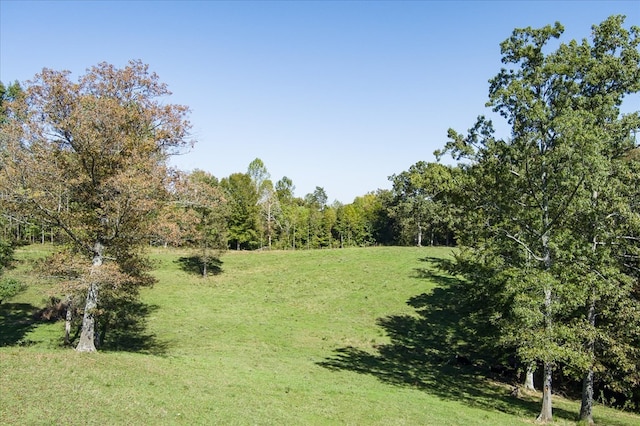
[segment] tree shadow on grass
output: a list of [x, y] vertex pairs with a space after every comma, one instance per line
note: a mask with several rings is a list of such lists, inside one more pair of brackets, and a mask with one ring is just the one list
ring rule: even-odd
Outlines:
[[[489, 322], [470, 305], [469, 284], [445, 274], [440, 274], [433, 268], [416, 268], [416, 278], [432, 280], [439, 285], [430, 293], [426, 293], [410, 298], [406, 303], [415, 309], [415, 315], [394, 315], [378, 319], [377, 323], [390, 339], [390, 343], [373, 346], [371, 352], [352, 347], [344, 347], [335, 350], [334, 354], [318, 364], [328, 369], [352, 371], [372, 375], [384, 382], [395, 385], [416, 388], [443, 398], [462, 402], [470, 406], [499, 411], [521, 417], [535, 418], [539, 412], [540, 404], [538, 397], [512, 395], [513, 385], [501, 385], [487, 380], [491, 378], [509, 383], [513, 373], [493, 368], [494, 356], [482, 356], [485, 350], [496, 353], [495, 345], [491, 349]], [[559, 408], [554, 408], [555, 417], [573, 421], [577, 414]]]
[[0, 306], [0, 346], [27, 345], [29, 342], [24, 341], [24, 337], [36, 326], [38, 321], [33, 317], [39, 309], [31, 304], [21, 303], [2, 303]]
[[[189, 257], [181, 257], [175, 261], [183, 271], [192, 274], [203, 275], [203, 269], [204, 265], [200, 256], [191, 256]], [[208, 260], [206, 265], [207, 267], [207, 274], [213, 275], [217, 275], [222, 273], [222, 266], [223, 262], [217, 258], [213, 257]]]
[[[102, 306], [106, 312], [98, 318], [97, 331], [100, 335], [100, 349], [107, 351], [121, 351], [147, 353], [154, 355], [164, 355], [168, 349], [168, 343], [157, 338], [157, 335], [147, 332], [147, 318], [154, 312], [160, 308], [156, 305], [149, 305], [135, 300], [119, 300], [108, 306]], [[0, 308], [0, 346], [26, 346], [37, 343], [29, 340], [25, 340], [25, 336], [40, 325], [60, 321], [65, 317], [66, 305], [40, 308], [27, 303], [1, 303]], [[76, 318], [77, 333], [71, 338], [72, 346], [79, 336], [81, 318]], [[62, 346], [62, 332], [59, 341]]]
[[98, 325], [101, 337], [100, 349], [106, 351], [118, 351], [142, 353], [161, 356], [166, 354], [169, 347], [168, 342], [160, 340], [155, 334], [147, 332], [148, 317], [160, 307], [156, 305], [149, 305], [136, 300], [133, 301], [120, 301], [116, 309], [110, 310], [108, 316], [100, 319]]

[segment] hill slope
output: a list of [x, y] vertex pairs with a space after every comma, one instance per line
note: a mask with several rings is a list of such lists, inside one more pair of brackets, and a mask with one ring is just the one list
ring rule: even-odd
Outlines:
[[[486, 425], [530, 424], [538, 412], [538, 396], [511, 397], [507, 387], [487, 381], [445, 358], [437, 368], [423, 361], [424, 348], [415, 347], [429, 332], [418, 328], [420, 315], [408, 302], [440, 285], [424, 271], [431, 268], [428, 258], [447, 256], [451, 249], [379, 247], [375, 248], [314, 251], [264, 252], [231, 252], [223, 255], [220, 273], [204, 280], [188, 270], [190, 252], [155, 250], [157, 285], [142, 293], [143, 304], [136, 307], [141, 316], [127, 333], [111, 335], [106, 350], [96, 354], [79, 354], [60, 346], [63, 324], [30, 322], [28, 314], [41, 305], [47, 284], [33, 282], [27, 292], [0, 306], [0, 332], [4, 334], [0, 351], [0, 424], [217, 424]], [[597, 406], [595, 420], [602, 424], [639, 424], [639, 417]], [[555, 415], [559, 424], [572, 424], [579, 405], [557, 398]], [[18, 252], [22, 260], [38, 256], [36, 245]], [[28, 280], [26, 263], [10, 273]], [[430, 350], [447, 352], [433, 340]]]

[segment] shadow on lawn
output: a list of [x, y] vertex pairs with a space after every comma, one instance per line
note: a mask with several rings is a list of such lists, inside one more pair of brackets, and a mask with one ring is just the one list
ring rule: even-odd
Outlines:
[[0, 346], [4, 346], [25, 345], [24, 338], [37, 324], [37, 320], [34, 319], [34, 316], [39, 309], [32, 305], [24, 303], [4, 303], [0, 305]]
[[[192, 274], [203, 275], [203, 267], [204, 265], [201, 258], [198, 256], [192, 256], [188, 257], [181, 257], [175, 261], [183, 271]], [[220, 274], [222, 271], [222, 266], [223, 262], [217, 258], [213, 257], [207, 260], [207, 274], [216, 275]]]
[[[153, 334], [147, 332], [147, 317], [156, 310], [159, 306], [145, 304], [138, 301], [119, 301], [117, 308], [109, 307], [104, 315], [98, 319], [97, 330], [100, 335], [100, 350], [111, 351], [121, 351], [146, 353], [154, 355], [164, 355], [168, 348], [168, 344], [160, 340]], [[42, 324], [60, 321], [64, 316], [64, 310], [46, 318], [42, 315], [48, 308], [40, 309], [32, 305], [23, 303], [2, 303], [0, 307], [0, 346], [24, 346], [38, 343], [25, 339], [27, 334]], [[83, 318], [75, 318], [76, 332], [71, 338], [71, 345], [75, 346], [80, 333], [80, 323]], [[62, 328], [59, 341], [62, 346]]]
[[[435, 272], [435, 267], [416, 269], [416, 278], [429, 279], [439, 285], [430, 293], [426, 293], [410, 298], [406, 303], [416, 309], [416, 315], [394, 315], [378, 319], [377, 323], [389, 337], [390, 343], [375, 346], [373, 353], [352, 347], [337, 348], [334, 354], [318, 365], [334, 370], [345, 370], [372, 375], [384, 382], [399, 386], [413, 387], [443, 398], [459, 401], [471, 406], [495, 410], [518, 416], [535, 418], [540, 411], [540, 402], [535, 398], [513, 396], [510, 391], [512, 387], [493, 384], [486, 379], [499, 373], [491, 371], [490, 361], [483, 359], [481, 355], [485, 349], [490, 349], [488, 321], [479, 317], [469, 305], [469, 286], [460, 280]], [[554, 408], [554, 416], [569, 420], [575, 420], [577, 414], [558, 408]], [[422, 259], [427, 262], [440, 262], [440, 259]], [[505, 382], [505, 376], [497, 378]]]
[[101, 350], [145, 353], [153, 355], [164, 355], [167, 351], [169, 346], [167, 342], [158, 339], [156, 335], [147, 331], [147, 318], [160, 307], [156, 305], [149, 305], [136, 300], [131, 301], [119, 301], [117, 308], [109, 310], [107, 316], [100, 319], [98, 325], [100, 332]]

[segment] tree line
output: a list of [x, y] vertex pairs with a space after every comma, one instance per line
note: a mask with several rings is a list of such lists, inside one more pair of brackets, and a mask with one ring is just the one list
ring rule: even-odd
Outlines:
[[581, 384], [582, 404], [580, 418], [591, 423], [593, 401], [601, 391], [638, 410], [640, 403], [640, 157], [636, 135], [640, 125], [640, 111], [622, 112], [623, 101], [640, 92], [640, 28], [624, 26], [624, 16], [613, 16], [593, 27], [590, 39], [561, 42], [562, 25], [517, 29], [501, 45], [503, 68], [489, 83], [489, 106], [507, 121], [512, 131], [508, 139], [497, 138], [491, 121], [481, 116], [465, 135], [451, 129], [443, 149], [436, 152], [437, 159], [450, 154], [457, 165], [419, 161], [389, 178], [393, 189], [370, 192], [347, 204], [327, 204], [327, 195], [321, 186], [303, 197], [294, 196], [295, 184], [285, 176], [274, 183], [264, 163], [257, 157], [245, 171], [218, 178], [205, 171], [180, 172], [167, 167], [167, 158], [189, 144], [188, 107], [159, 102], [170, 93], [146, 65], [134, 60], [121, 70], [104, 63], [91, 68], [75, 83], [67, 73], [45, 69], [23, 88], [18, 83], [0, 87], [2, 241], [62, 241], [68, 248], [48, 261], [49, 274], [64, 277], [68, 311], [83, 317], [77, 350], [94, 351], [110, 322], [117, 321], [119, 300], [136, 297], [139, 287], [153, 283], [142, 248], [151, 244], [197, 247], [204, 276], [210, 260], [224, 250], [315, 249], [388, 244], [458, 246], [454, 260], [442, 262], [442, 267], [461, 280], [466, 295], [458, 302], [468, 307], [468, 326], [476, 329], [476, 341], [468, 342], [470, 357], [492, 357], [494, 363], [517, 359], [531, 388], [536, 372], [544, 392], [539, 422], [552, 421], [552, 380], [561, 376]]

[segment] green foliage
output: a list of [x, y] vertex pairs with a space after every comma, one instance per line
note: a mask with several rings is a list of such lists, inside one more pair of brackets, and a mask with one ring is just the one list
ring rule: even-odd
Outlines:
[[393, 184], [394, 204], [391, 209], [391, 213], [401, 225], [405, 241], [419, 246], [423, 245], [423, 239], [428, 238], [428, 245], [434, 245], [437, 235], [442, 243], [449, 241], [449, 234], [453, 224], [454, 212], [450, 198], [452, 191], [456, 186], [455, 181], [456, 169], [436, 163], [428, 163], [420, 161], [410, 167], [409, 170], [389, 177]]
[[15, 279], [5, 277], [0, 279], [0, 303], [1, 303], [12, 298], [21, 292], [25, 290], [25, 286]]
[[0, 239], [0, 275], [3, 269], [9, 265], [13, 259], [14, 247], [10, 242]]
[[219, 257], [219, 253], [226, 250], [228, 237], [227, 232], [227, 219], [229, 214], [228, 203], [224, 196], [224, 191], [215, 177], [203, 171], [196, 170], [188, 174], [181, 176], [176, 183], [176, 202], [182, 209], [182, 213], [175, 219], [179, 226], [183, 245], [197, 247], [200, 252], [202, 275], [206, 276], [211, 257]]
[[[615, 353], [626, 361], [620, 365], [631, 365], [638, 360], [634, 346], [638, 341], [637, 332], [619, 332], [622, 325], [638, 331], [640, 325], [639, 302], [633, 286], [637, 279], [638, 256], [636, 243], [640, 231], [637, 198], [640, 174], [627, 158], [636, 145], [632, 136], [640, 127], [640, 111], [624, 115], [619, 111], [624, 98], [640, 91], [640, 28], [624, 29], [624, 17], [615, 16], [594, 27], [592, 41], [561, 43], [555, 51], [548, 46], [561, 36], [564, 29], [559, 23], [538, 29], [517, 29], [501, 45], [504, 67], [490, 82], [489, 105], [507, 120], [512, 130], [510, 140], [495, 139], [491, 122], [481, 116], [465, 137], [450, 129], [446, 148], [455, 158], [468, 160], [459, 201], [467, 214], [459, 232], [459, 241], [470, 247], [461, 269], [472, 285], [485, 287], [498, 296], [493, 309], [503, 344], [514, 348], [524, 362], [536, 361], [544, 364], [546, 376], [551, 377], [551, 368], [561, 367], [565, 373], [578, 378], [589, 371], [605, 371], [603, 364]], [[551, 409], [545, 398], [540, 420], [551, 420]], [[478, 265], [480, 276], [468, 263]]]
[[235, 173], [221, 180], [221, 186], [224, 190], [229, 204], [229, 211], [228, 224], [229, 240], [231, 247], [236, 249], [257, 248], [258, 242], [259, 207], [258, 206], [259, 195], [257, 190], [249, 175], [242, 173]]
[[24, 96], [24, 92], [19, 82], [16, 81], [6, 86], [0, 81], [0, 123], [4, 122], [8, 119], [11, 114], [11, 112], [8, 106], [9, 103], [17, 100]]

